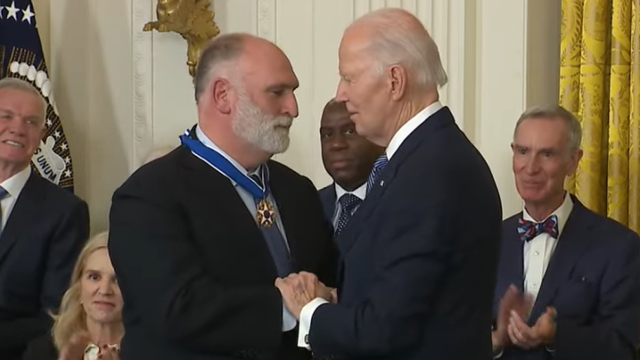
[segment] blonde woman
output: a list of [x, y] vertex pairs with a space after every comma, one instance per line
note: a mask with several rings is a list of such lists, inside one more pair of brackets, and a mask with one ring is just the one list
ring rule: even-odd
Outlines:
[[107, 249], [108, 233], [104, 232], [95, 236], [87, 242], [80, 255], [73, 271], [71, 285], [64, 295], [59, 313], [54, 317], [55, 321], [50, 335], [36, 340], [31, 343], [24, 356], [23, 360], [118, 360], [119, 345], [124, 333], [121, 314], [123, 301]]

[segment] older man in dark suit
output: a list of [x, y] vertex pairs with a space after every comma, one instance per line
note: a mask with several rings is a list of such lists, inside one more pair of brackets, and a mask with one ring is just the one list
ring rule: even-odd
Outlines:
[[298, 112], [294, 91], [299, 83], [288, 59], [277, 46], [265, 40], [246, 34], [226, 34], [215, 38], [202, 54], [195, 81], [199, 123], [181, 137], [182, 147], [142, 167], [115, 192], [111, 209], [109, 250], [123, 296], [125, 336], [121, 344], [122, 360], [152, 359], [157, 360], [252, 359], [309, 360], [309, 351], [297, 347], [297, 321], [285, 308], [280, 293], [274, 284], [277, 277], [301, 271], [317, 272], [319, 278], [330, 287], [334, 281], [334, 255], [331, 228], [325, 220], [316, 189], [310, 180], [269, 158], [286, 150], [289, 144], [289, 129]]
[[326, 218], [332, 223], [336, 237], [340, 234], [362, 202], [366, 198], [367, 190], [367, 180], [375, 162], [384, 151], [384, 148], [377, 146], [358, 134], [355, 128], [355, 124], [350, 119], [345, 103], [332, 99], [326, 104], [321, 117], [320, 132], [322, 155], [324, 167], [333, 180], [333, 183], [319, 190], [319, 195], [322, 202]]
[[335, 100], [344, 102], [359, 134], [385, 148], [386, 158], [374, 165], [369, 195], [337, 240], [341, 257], [339, 272], [338, 304], [331, 304], [315, 296], [322, 287], [312, 274], [293, 275], [277, 283], [291, 312], [300, 318], [299, 345], [310, 349], [319, 358], [421, 360], [427, 359], [482, 360], [491, 359], [490, 327], [491, 308], [501, 234], [502, 211], [498, 190], [485, 160], [456, 124], [450, 110], [439, 102], [438, 88], [446, 83], [447, 76], [441, 64], [437, 46], [417, 18], [403, 10], [383, 9], [364, 16], [346, 30], [339, 49], [340, 82]]
[[524, 112], [516, 124], [513, 145], [513, 168], [517, 189], [524, 202], [524, 210], [503, 222], [503, 240], [497, 286], [495, 290], [493, 343], [496, 358], [507, 360], [568, 360], [635, 359], [640, 335], [640, 239], [637, 234], [611, 219], [596, 214], [582, 205], [578, 199], [565, 191], [563, 186], [565, 178], [574, 173], [582, 156], [580, 124], [572, 114], [559, 106], [535, 107]]
[[87, 204], [76, 196], [43, 178], [30, 167], [31, 158], [40, 144], [44, 129], [47, 104], [34, 86], [22, 80], [14, 78], [5, 78], [0, 81], [0, 286], [0, 359], [5, 360], [19, 359], [30, 341], [47, 333], [52, 323], [49, 313], [57, 310], [63, 295], [69, 285], [72, 270], [78, 255], [89, 234], [89, 217]]

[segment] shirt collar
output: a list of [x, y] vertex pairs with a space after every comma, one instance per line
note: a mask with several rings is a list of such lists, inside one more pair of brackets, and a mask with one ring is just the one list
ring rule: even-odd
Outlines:
[[336, 200], [336, 204], [342, 196], [347, 193], [350, 193], [356, 196], [362, 200], [364, 200], [366, 196], [366, 182], [358, 188], [351, 192], [350, 192], [346, 190], [336, 183], [335, 182]]
[[0, 182], [0, 186], [6, 190], [9, 196], [14, 197], [18, 197], [20, 193], [24, 187], [31, 173], [31, 166], [27, 166], [22, 170], [15, 174], [1, 183]]
[[401, 127], [393, 136], [386, 149], [387, 160], [390, 160], [391, 158], [407, 137], [427, 119], [438, 111], [443, 108], [443, 106], [440, 101], [436, 101], [418, 113]]
[[[564, 202], [552, 213], [548, 217], [556, 215], [558, 222], [558, 234], [561, 234], [566, 223], [572, 210], [574, 205], [570, 195], [568, 192], [565, 192]], [[523, 206], [523, 219], [529, 221], [536, 222], [527, 211]], [[546, 220], [545, 218], [541, 223]]]
[[[199, 141], [206, 146], [211, 149], [217, 152], [224, 157], [245, 176], [248, 175], [259, 174], [258, 171], [260, 167], [256, 168], [254, 171], [250, 172], [241, 165], [225, 152], [217, 146], [214, 142], [210, 140], [200, 128], [199, 126], [196, 126], [196, 135]], [[235, 181], [227, 176], [234, 186], [238, 185]], [[226, 176], [222, 171], [221, 173]]]

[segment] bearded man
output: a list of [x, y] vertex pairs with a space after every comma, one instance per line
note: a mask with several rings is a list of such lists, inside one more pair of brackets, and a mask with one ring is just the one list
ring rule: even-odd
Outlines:
[[167, 155], [140, 168], [114, 193], [110, 216], [109, 250], [125, 303], [123, 312], [125, 332], [121, 345], [121, 360], [148, 359], [163, 360], [236, 359], [245, 358], [297, 360], [311, 358], [308, 350], [297, 347], [298, 323], [283, 304], [280, 292], [274, 285], [276, 278], [302, 271], [313, 272], [328, 287], [334, 286], [335, 255], [330, 224], [324, 219], [322, 206], [311, 181], [270, 158], [286, 150], [289, 144], [289, 129], [299, 112], [294, 92], [299, 84], [288, 58], [277, 46], [265, 40], [246, 34], [227, 34], [215, 38], [201, 56], [195, 80], [195, 95], [198, 111], [198, 124], [181, 136], [182, 145]]

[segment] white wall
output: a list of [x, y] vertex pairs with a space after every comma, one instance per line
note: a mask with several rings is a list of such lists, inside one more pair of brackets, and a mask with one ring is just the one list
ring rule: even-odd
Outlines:
[[[355, 18], [371, 10], [387, 6], [402, 7], [418, 15], [437, 41], [451, 81], [443, 90], [442, 100], [451, 107], [461, 127], [481, 150], [489, 162], [502, 193], [505, 216], [517, 211], [521, 205], [515, 193], [511, 174], [509, 145], [514, 121], [527, 105], [543, 101], [555, 102], [557, 98], [557, 68], [559, 53], [559, 1], [549, 0], [215, 0], [216, 20], [222, 32], [242, 31], [256, 34], [276, 42], [289, 56], [301, 83], [298, 95], [300, 114], [293, 127], [291, 149], [277, 158], [310, 178], [320, 187], [330, 182], [321, 164], [318, 131], [319, 116], [324, 103], [333, 96], [337, 82], [337, 48], [343, 29]], [[90, 202], [94, 231], [105, 229], [112, 191], [134, 170], [153, 146], [178, 145], [178, 135], [196, 122], [192, 85], [186, 66], [186, 42], [178, 35], [141, 32], [145, 23], [155, 19], [155, 0], [56, 0], [51, 4], [46, 0], [36, 0], [36, 9], [54, 83], [58, 105], [71, 147], [74, 164], [77, 193]]]

